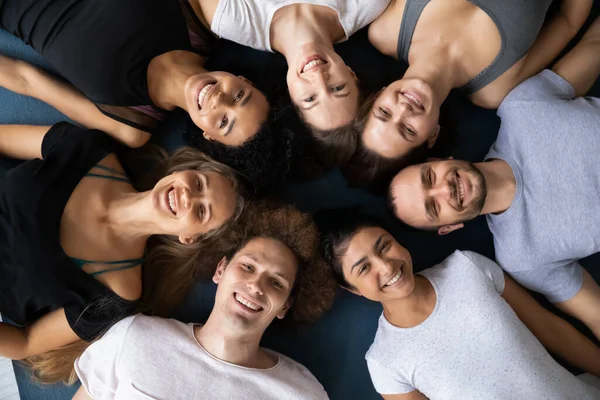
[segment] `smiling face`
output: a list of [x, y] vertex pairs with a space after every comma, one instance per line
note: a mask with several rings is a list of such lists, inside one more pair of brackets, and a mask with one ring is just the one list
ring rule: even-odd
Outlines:
[[298, 269], [298, 262], [292, 251], [282, 242], [268, 238], [257, 237], [252, 239], [229, 260], [223, 259], [219, 264], [212, 280], [218, 285], [213, 312], [219, 313], [223, 322], [238, 331], [262, 333], [275, 318], [283, 318], [290, 306], [290, 294], [295, 283], [296, 274]]
[[385, 158], [394, 159], [407, 155], [410, 151], [428, 142], [428, 147], [432, 147], [436, 140], [439, 132], [438, 122], [440, 105], [435, 101], [431, 88], [426, 82], [418, 79], [402, 79], [392, 83], [381, 92], [373, 104], [362, 133], [362, 141], [365, 147]]
[[396, 216], [404, 222], [415, 227], [424, 228], [443, 227], [461, 223], [476, 217], [481, 213], [487, 193], [485, 179], [481, 172], [472, 163], [456, 160], [444, 160], [425, 163], [405, 168], [396, 175], [390, 185], [390, 190]]
[[228, 146], [240, 146], [255, 135], [266, 119], [270, 107], [264, 94], [257, 89], [246, 79], [224, 72], [215, 71], [195, 75], [189, 78], [185, 85], [185, 94], [187, 110], [194, 123], [204, 131], [204, 137], [208, 140], [214, 140]]
[[373, 301], [382, 302], [405, 297], [411, 294], [415, 285], [415, 281], [410, 253], [403, 247], [386, 231], [379, 227], [367, 227], [359, 230], [350, 240], [346, 251], [340, 259], [345, 279], [353, 287], [352, 291]]
[[299, 48], [292, 62], [288, 65], [287, 82], [289, 93], [293, 103], [298, 107], [304, 121], [311, 126], [319, 130], [330, 130], [350, 124], [355, 117], [358, 107], [359, 92], [356, 75], [332, 49], [316, 44], [310, 43]]
[[236, 204], [237, 194], [234, 190], [231, 182], [224, 176], [215, 172], [206, 172], [194, 170], [187, 170], [173, 173], [161, 179], [151, 191], [152, 205], [156, 213], [156, 223], [163, 234], [177, 235], [182, 243], [191, 243], [196, 241], [200, 235], [220, 227], [233, 216]]

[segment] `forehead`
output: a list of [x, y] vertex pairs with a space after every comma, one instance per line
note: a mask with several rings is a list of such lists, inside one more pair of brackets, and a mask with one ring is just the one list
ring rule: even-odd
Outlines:
[[397, 217], [409, 225], [421, 225], [429, 222], [426, 216], [425, 209], [425, 202], [422, 179], [424, 171], [429, 169], [430, 163], [416, 165], [405, 168], [397, 174], [391, 182], [390, 193], [394, 208], [394, 212]]
[[263, 237], [255, 237], [250, 240], [234, 255], [234, 259], [246, 258], [250, 259], [260, 267], [275, 273], [286, 275], [287, 278], [293, 278], [298, 268], [298, 262], [294, 254], [290, 248], [282, 242], [275, 239]]

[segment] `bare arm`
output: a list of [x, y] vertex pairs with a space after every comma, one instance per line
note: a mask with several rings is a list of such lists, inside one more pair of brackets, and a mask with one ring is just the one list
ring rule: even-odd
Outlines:
[[527, 291], [505, 274], [505, 289], [502, 296], [513, 309], [519, 318], [548, 350], [566, 360], [575, 366], [600, 377], [600, 348], [566, 321], [542, 307]]
[[569, 42], [577, 33], [586, 20], [590, 12], [594, 0], [561, 0], [560, 9], [553, 18], [544, 25], [540, 31], [537, 38], [528, 52], [525, 58], [524, 64], [519, 73], [519, 82], [524, 80], [538, 73], [545, 68], [556, 58]]
[[380, 395], [382, 396], [384, 400], [427, 400], [429, 399], [417, 390], [414, 391], [406, 394], [392, 395]]
[[4, 357], [12, 359], [23, 359], [32, 356], [42, 354], [46, 352], [67, 345], [80, 339], [71, 328], [68, 323], [63, 309], [61, 308], [45, 315], [30, 325], [24, 328], [17, 327], [4, 323], [0, 323], [0, 357]]
[[89, 396], [83, 386], [81, 386], [74, 396], [72, 400], [92, 400], [92, 397]]
[[87, 98], [79, 91], [71, 85], [52, 76], [41, 69], [25, 62], [0, 55], [0, 85], [14, 92], [36, 98], [52, 106], [73, 120], [88, 128], [102, 130], [131, 147], [140, 147], [150, 139], [150, 134], [117, 121], [103, 114], [92, 101]]
[[36, 158], [42, 158], [41, 148], [44, 137], [51, 127], [47, 126], [21, 125], [0, 125], [0, 154], [17, 159], [26, 160]]
[[574, 88], [577, 96], [582, 96], [586, 94], [594, 83], [600, 74], [600, 17], [598, 17], [589, 28], [578, 44], [567, 54], [554, 65], [553, 71], [569, 82]]
[[576, 295], [572, 299], [559, 303], [554, 303], [558, 308], [581, 321], [593, 332], [596, 337], [600, 340], [600, 286], [594, 280], [588, 272], [584, 270], [584, 278], [582, 287]]

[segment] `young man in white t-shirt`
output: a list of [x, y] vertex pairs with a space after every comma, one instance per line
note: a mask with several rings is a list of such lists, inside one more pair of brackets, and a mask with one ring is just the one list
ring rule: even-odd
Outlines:
[[322, 246], [326, 261], [331, 263], [334, 274], [342, 286], [356, 294], [381, 303], [383, 307], [375, 339], [366, 356], [370, 374], [376, 390], [387, 400], [505, 400], [509, 399], [548, 400], [600, 400], [600, 391], [582, 382], [554, 360], [543, 346], [582, 369], [600, 377], [600, 348], [562, 319], [540, 306], [527, 292], [508, 277], [496, 263], [476, 253], [457, 251], [440, 264], [414, 275], [410, 253], [376, 222], [355, 212], [337, 210], [322, 216]]
[[316, 258], [316, 230], [309, 217], [290, 207], [259, 213], [262, 218], [251, 220], [251, 226], [245, 238], [239, 238], [236, 245], [218, 264], [212, 280], [218, 285], [213, 309], [205, 324], [185, 324], [176, 320], [140, 315], [127, 318], [116, 324], [99, 340], [91, 345], [74, 364], [82, 386], [73, 399], [121, 399], [125, 400], [148, 399], [328, 399], [322, 386], [306, 368], [286, 356], [259, 346], [263, 333], [275, 318], [281, 318], [290, 313], [295, 317], [316, 317], [331, 304], [334, 294], [332, 283], [326, 272], [326, 266]]

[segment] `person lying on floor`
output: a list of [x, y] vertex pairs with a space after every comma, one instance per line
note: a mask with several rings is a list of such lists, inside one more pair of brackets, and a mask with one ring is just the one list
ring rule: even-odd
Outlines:
[[82, 386], [73, 399], [125, 399], [151, 398], [186, 399], [328, 399], [322, 386], [306, 368], [282, 354], [260, 347], [260, 341], [267, 327], [277, 318], [281, 319], [289, 314], [297, 321], [314, 321], [331, 305], [334, 295], [334, 284], [326, 264], [318, 258], [318, 234], [310, 216], [288, 206], [280, 208], [257, 207], [246, 219], [246, 224], [226, 255], [218, 263], [212, 279], [217, 285], [214, 307], [205, 324], [187, 324], [174, 320], [140, 315], [122, 320], [92, 345], [74, 364]]
[[509, 94], [497, 111], [502, 121], [498, 138], [483, 163], [473, 163], [455, 160], [439, 160], [405, 168], [396, 175], [389, 188], [389, 203], [395, 215], [406, 224], [423, 229], [435, 229], [442, 235], [463, 227], [465, 222], [484, 214], [494, 238], [496, 259], [503, 269], [525, 287], [541, 293], [562, 310], [582, 321], [600, 338], [600, 287], [577, 261], [600, 251], [600, 167], [597, 160], [600, 149], [600, 98], [578, 97], [585, 94], [600, 74], [600, 19], [597, 19], [577, 46], [555, 65], [552, 71], [546, 70], [522, 83]]
[[[120, 319], [137, 312], [139, 298], [147, 288], [143, 284], [155, 264], [167, 261], [169, 268], [161, 274], [163, 279], [152, 290], [169, 286], [175, 290], [189, 287], [188, 276], [193, 275], [195, 266], [189, 259], [201, 250], [203, 240], [222, 233], [242, 212], [244, 205], [233, 170], [190, 148], [183, 148], [161, 162], [156, 178], [130, 175], [126, 173], [138, 159], [125, 160], [125, 146], [103, 132], [81, 128], [62, 121], [54, 126], [0, 125], [0, 154], [25, 161], [0, 177], [0, 312], [20, 327], [0, 322], [0, 357], [30, 360], [38, 378], [46, 382], [69, 381], [72, 370], [70, 363], [43, 363], [39, 357], [64, 360], [67, 354], [74, 360], [86, 345]], [[170, 302], [170, 298], [159, 298], [156, 303]]]
[[584, 383], [556, 362], [544, 348], [588, 372], [600, 377], [600, 348], [564, 320], [544, 308], [513, 280], [493, 261], [476, 253], [456, 251], [444, 261], [415, 275], [410, 253], [374, 220], [350, 210], [337, 210], [321, 215], [322, 247], [325, 260], [331, 264], [335, 276], [342, 287], [356, 294], [382, 304], [383, 310], [374, 341], [365, 357], [375, 389], [387, 400], [491, 400], [526, 399], [563, 400], [567, 399], [592, 400], [600, 398], [600, 391]]
[[456, 89], [469, 97], [474, 104], [487, 108], [497, 108], [508, 93], [521, 82], [539, 72], [553, 61], [580, 29], [590, 12], [594, 0], [561, 0], [559, 10], [545, 21], [552, 0], [475, 0], [393, 0], [382, 15], [369, 26], [370, 42], [383, 53], [410, 64], [402, 78], [391, 83], [365, 101], [357, 115], [357, 129], [361, 130], [358, 151], [347, 169], [350, 180], [364, 185], [381, 183], [386, 184], [394, 173], [403, 166], [423, 161], [427, 152], [436, 142], [440, 133], [439, 117], [440, 108], [452, 89]]

